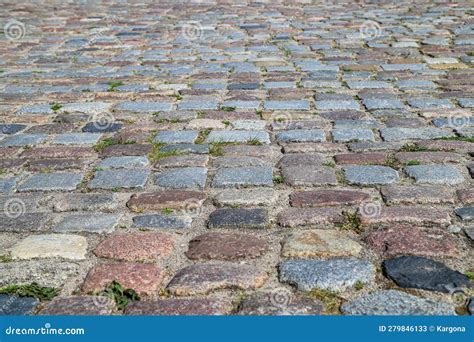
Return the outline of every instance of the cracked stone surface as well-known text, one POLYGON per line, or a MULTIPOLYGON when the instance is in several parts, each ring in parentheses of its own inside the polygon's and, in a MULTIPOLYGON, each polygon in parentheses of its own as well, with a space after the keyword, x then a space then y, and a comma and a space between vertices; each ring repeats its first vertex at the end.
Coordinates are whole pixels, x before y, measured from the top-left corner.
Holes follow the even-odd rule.
POLYGON ((337 291, 343 300, 340 314, 454 315, 454 302, 444 288, 451 283, 467 287, 466 274, 473 272, 474 164, 474 90, 472 4, 467 1, 445 2, 419 1, 396 4, 384 1, 251 2, 248 6, 219 0, 182 3, 171 1, 130 3, 125 2, 25 3, 11 1, 1 5, 0 17, 21 22, 25 32, 4 32, 0 72, 0 285, 37 283, 61 289, 59 296, 44 307, 27 298, 14 303, 9 312, 22 314, 235 315, 302 315, 326 312, 321 303, 304 292, 315 288, 337 291), (102 289, 115 279, 143 296, 123 311, 105 304, 102 312, 93 307, 90 292, 102 289), (274 306, 271 295, 292 299, 284 306, 274 306), (395 286, 420 289, 413 295, 391 289, 395 286))

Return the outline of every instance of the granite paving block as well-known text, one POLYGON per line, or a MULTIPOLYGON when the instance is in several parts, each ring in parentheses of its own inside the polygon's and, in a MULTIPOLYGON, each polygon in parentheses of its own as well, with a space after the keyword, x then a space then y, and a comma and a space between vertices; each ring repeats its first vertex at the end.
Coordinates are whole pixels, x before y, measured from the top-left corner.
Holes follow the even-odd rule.
POLYGON ((18 191, 22 192, 27 191, 70 191, 75 190, 82 180, 85 174, 82 173, 57 172, 53 173, 41 173, 35 174, 18 186, 18 191))
POLYGON ((273 173, 271 167, 261 166, 251 166, 249 167, 223 168, 218 170, 212 181, 212 187, 218 188, 237 187, 266 186, 269 187, 273 186, 273 173))
POLYGON ((98 171, 94 174, 94 178, 88 183, 88 188, 93 189, 106 189, 110 190, 124 188, 126 189, 131 188, 143 188, 145 185, 150 174, 150 171, 141 169, 115 169, 113 170, 98 171))
POLYGON ((200 167, 189 167, 187 168, 183 168, 171 169, 157 173, 155 177, 155 184, 161 187, 173 189, 201 189, 205 187, 207 176, 207 169, 200 167))

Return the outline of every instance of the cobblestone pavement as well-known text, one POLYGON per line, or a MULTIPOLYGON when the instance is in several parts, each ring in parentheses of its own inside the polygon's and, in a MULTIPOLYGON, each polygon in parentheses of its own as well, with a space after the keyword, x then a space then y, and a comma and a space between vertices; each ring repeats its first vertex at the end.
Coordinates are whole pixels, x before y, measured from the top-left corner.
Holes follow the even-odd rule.
POLYGON ((469 2, 432 3, 424 1, 369 4, 358 2, 278 3, 271 1, 259 3, 230 2, 182 4, 58 4, 3 3, 0 14, 2 24, 0 74, 0 194, 0 286, 37 284, 60 291, 52 301, 2 294, 0 300, 2 313, 67 314, 440 314, 468 314, 473 274, 474 192, 472 185, 474 140, 474 22, 469 2), (140 300, 130 299, 125 309, 102 291, 114 281, 138 293, 140 300))

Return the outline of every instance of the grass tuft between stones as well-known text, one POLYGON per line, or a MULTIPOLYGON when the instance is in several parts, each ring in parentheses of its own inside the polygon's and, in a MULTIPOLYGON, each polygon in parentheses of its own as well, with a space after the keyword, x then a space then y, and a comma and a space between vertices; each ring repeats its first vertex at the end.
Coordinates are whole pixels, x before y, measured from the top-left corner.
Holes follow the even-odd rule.
POLYGON ((280 175, 277 175, 273 176, 273 182, 276 184, 280 184, 284 183, 284 177, 280 175))
POLYGON ((178 153, 176 150, 164 152, 161 151, 161 148, 165 145, 161 143, 154 143, 153 146, 152 151, 149 153, 148 158, 152 163, 164 158, 178 155, 178 153))
POLYGON ((55 112, 59 110, 63 107, 61 104, 55 103, 51 105, 51 110, 53 110, 55 112))
POLYGON ((114 280, 107 286, 105 290, 95 294, 100 295, 108 297, 113 300, 116 304, 118 310, 122 310, 131 302, 140 300, 140 298, 136 291, 130 288, 126 289, 118 282, 114 280))
POLYGON ((342 303, 342 299, 335 293, 331 291, 323 289, 312 289, 307 295, 312 298, 320 300, 323 304, 324 308, 324 312, 327 314, 339 314, 340 312, 339 308, 342 303))
POLYGON ((444 137, 436 139, 437 140, 454 141, 462 141, 467 142, 474 143, 474 137, 464 137, 457 136, 453 137, 444 137))
POLYGON ((361 223, 360 217, 359 217, 357 213, 345 212, 343 212, 344 220, 344 221, 341 227, 342 230, 349 230, 354 232, 358 234, 364 233, 364 229, 361 223))
POLYGON ((100 152, 106 148, 107 147, 115 145, 122 145, 120 144, 127 145, 134 144, 137 142, 132 140, 122 143, 116 139, 112 138, 107 138, 100 141, 100 142, 93 146, 93 147, 96 152, 100 152))
POLYGON ((41 301, 49 301, 59 294, 60 290, 52 287, 44 287, 35 282, 27 285, 10 285, 0 288, 0 294, 16 295, 20 297, 32 297, 36 298, 41 301))
POLYGON ((433 152, 440 151, 437 149, 431 149, 423 147, 421 147, 415 144, 406 144, 398 151, 403 152, 433 152))

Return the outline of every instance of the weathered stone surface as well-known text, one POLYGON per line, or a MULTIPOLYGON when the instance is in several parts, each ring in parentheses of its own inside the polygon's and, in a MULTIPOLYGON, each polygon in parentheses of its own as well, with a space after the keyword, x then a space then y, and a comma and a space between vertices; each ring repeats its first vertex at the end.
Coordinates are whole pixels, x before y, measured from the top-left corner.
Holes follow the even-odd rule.
POLYGON ((72 278, 78 277, 80 274, 80 265, 75 262, 66 262, 57 260, 53 263, 49 260, 30 260, 26 261, 16 261, 5 263, 0 263, 0 286, 5 286, 11 284, 29 284, 35 282, 42 286, 59 288, 72 278))
POLYGON ((75 194, 65 194, 54 195, 49 202, 52 207, 54 212, 81 211, 92 211, 111 212, 118 208, 118 200, 111 194, 81 194, 83 193, 75 194))
POLYGON ((314 191, 303 191, 295 192, 290 195, 290 204, 294 207, 319 207, 341 205, 359 204, 360 203, 370 201, 370 195, 361 191, 343 190, 316 190, 314 191))
POLYGON ((266 209, 252 209, 230 208, 224 208, 216 210, 209 215, 208 228, 266 228, 268 225, 268 215, 266 209))
POLYGON ((456 242, 451 235, 444 230, 435 228, 423 228, 407 226, 394 226, 384 229, 379 229, 370 233, 364 240, 370 248, 384 257, 393 257, 403 255, 411 255, 427 257, 456 257, 459 252, 456 242))
POLYGON ((13 135, 1 141, 0 144, 2 146, 10 147, 11 146, 33 146, 38 145, 46 141, 48 135, 44 134, 16 134, 18 135, 13 135))
POLYGON ((405 167, 405 171, 409 177, 414 178, 417 184, 440 184, 455 185, 464 182, 464 177, 457 169, 452 166, 446 165, 421 165, 417 166, 409 166, 405 167))
POLYGON ((89 189, 107 189, 109 190, 121 188, 140 188, 144 187, 147 181, 150 171, 141 169, 129 169, 125 170, 119 169, 114 170, 97 171, 92 179, 88 184, 89 189))
POLYGON ((105 264, 100 264, 92 268, 88 273, 82 287, 82 291, 86 293, 97 292, 105 289, 105 287, 113 281, 117 281, 125 288, 129 288, 134 289, 138 294, 152 295, 157 293, 158 289, 161 284, 165 274, 164 270, 154 264, 138 263, 109 263, 105 264))
POLYGON ((422 225, 437 225, 444 226, 448 225, 451 221, 449 214, 444 210, 432 208, 396 206, 382 207, 378 208, 372 212, 369 207, 360 206, 359 210, 359 214, 362 224, 403 223, 412 223, 422 225))
POLYGON ((157 102, 123 102, 115 106, 115 110, 122 111, 134 112, 143 113, 149 113, 163 111, 170 111, 172 108, 172 103, 168 103, 164 102, 163 103, 157 102))
POLYGON ((202 189, 205 185, 207 177, 207 168, 189 167, 185 168, 172 169, 165 171, 156 174, 155 183, 162 187, 176 189, 189 189, 198 188, 202 189))
POLYGON ((109 146, 105 148, 100 152, 101 156, 105 157, 132 156, 141 156, 146 155, 152 151, 152 144, 120 144, 116 145, 109 146))
POLYGON ((206 167, 207 163, 208 163, 209 157, 205 155, 185 155, 181 156, 176 156, 166 157, 157 161, 154 165, 155 168, 170 168, 191 167, 206 167))
POLYGON ((271 291, 263 292, 258 292, 245 299, 240 306, 238 314, 241 315, 253 316, 260 315, 290 316, 311 315, 321 315, 324 309, 321 301, 300 295, 295 295, 285 288, 276 288, 271 291))
POLYGON ((381 193, 386 203, 391 205, 406 204, 431 204, 454 203, 454 197, 452 192, 450 189, 438 186, 394 186, 383 186, 381 189, 381 193))
POLYGON ((30 160, 27 165, 29 171, 38 171, 42 172, 49 171, 59 171, 75 169, 81 169, 86 167, 84 160, 72 159, 66 159, 62 158, 60 159, 46 159, 30 160))
POLYGON ((173 278, 167 286, 168 290, 173 294, 179 296, 184 296, 202 294, 221 289, 235 289, 248 290, 258 288, 262 286, 268 277, 266 272, 258 270, 254 266, 227 264, 196 264, 181 269, 173 278))
POLYGON ((364 141, 375 141, 374 135, 372 130, 366 129, 336 129, 331 132, 334 142, 343 142, 364 141))
POLYGON ((474 218, 474 207, 462 207, 464 208, 459 208, 455 209, 455 211, 456 215, 460 217, 463 221, 472 221, 474 218))
POLYGON ((143 156, 123 156, 119 157, 111 157, 103 159, 98 165, 98 168, 115 169, 124 168, 129 169, 145 167, 149 165, 148 157, 143 156))
POLYGON ((437 128, 407 128, 395 127, 393 128, 382 128, 380 131, 381 135, 384 140, 389 142, 392 141, 415 140, 425 140, 441 138, 446 137, 451 137, 455 135, 451 132, 447 131, 437 128))
POLYGON ((324 162, 324 155, 320 154, 294 153, 296 154, 285 154, 279 161, 277 165, 279 167, 285 167, 306 166, 321 166, 324 162))
POLYGON ((469 188, 465 189, 461 189, 456 191, 458 198, 459 196, 460 201, 466 204, 470 204, 474 203, 474 188, 469 188))
POLYGON ((150 193, 134 194, 127 203, 127 205, 131 210, 136 212, 151 211, 157 211, 165 209, 184 209, 191 208, 197 209, 202 206, 207 197, 206 193, 197 191, 175 190, 177 191, 159 191, 150 193))
POLYGON ((89 133, 107 133, 116 132, 120 130, 123 126, 123 125, 119 123, 114 123, 116 122, 103 125, 100 121, 96 122, 90 122, 85 125, 82 129, 82 132, 89 133))
POLYGON ((333 291, 343 291, 355 286, 356 283, 370 284, 374 281, 375 269, 373 265, 366 261, 354 258, 336 258, 328 260, 291 260, 280 263, 279 267, 280 281, 284 283, 294 284, 300 291, 310 291, 313 289, 321 289, 333 291))
POLYGON ((289 208, 282 211, 278 216, 278 224, 284 227, 293 227, 311 225, 329 225, 337 223, 342 223, 343 221, 342 211, 337 208, 328 208, 289 208))
POLYGON ((13 177, 9 178, 0 178, 0 194, 10 194, 14 189, 17 183, 18 179, 16 177, 13 177))
POLYGON ((20 185, 18 187, 18 191, 68 191, 75 190, 76 188, 81 182, 84 176, 84 173, 40 173, 32 176, 20 185))
POLYGON ((139 262, 148 261, 154 261, 158 258, 167 256, 173 251, 174 239, 171 234, 158 232, 136 232, 134 233, 125 233, 113 235, 100 243, 94 250, 94 254, 99 257, 106 258, 128 261, 135 261, 139 262))
POLYGON ((282 250, 282 256, 289 258, 326 258, 346 256, 358 256, 362 250, 362 246, 354 240, 349 238, 346 233, 338 230, 328 230, 318 229, 316 230, 309 230, 296 232, 291 234, 288 239, 284 242, 282 250))
POLYGON ((468 277, 463 274, 448 267, 442 263, 422 257, 414 256, 403 256, 392 259, 386 260, 383 263, 384 272, 386 276, 391 279, 399 286, 405 288, 415 288, 448 293, 454 288, 461 287, 472 287, 471 283, 468 277))
POLYGON ((99 214, 88 213, 86 214, 79 214, 67 216, 62 219, 58 224, 54 226, 53 231, 58 232, 77 232, 100 233, 109 233, 113 232, 119 221, 121 217, 121 214, 107 214, 103 213, 99 214))
POLYGON ((45 304, 44 308, 39 313, 39 315, 57 316, 66 315, 72 315, 76 316, 85 315, 91 316, 100 315, 111 315, 115 308, 115 303, 111 298, 104 296, 73 296, 75 297, 56 298, 45 304))
POLYGON ((246 258, 255 258, 260 256, 268 250, 269 246, 265 241, 255 236, 243 234, 223 233, 206 233, 193 238, 189 243, 189 248, 185 255, 192 260, 203 259, 232 260, 246 258))
POLYGON ((289 130, 287 131, 283 131, 276 134, 276 138, 278 142, 284 143, 293 142, 291 143, 312 142, 322 142, 326 140, 324 131, 320 130, 289 130))
POLYGON ((216 206, 242 206, 246 207, 257 206, 269 206, 276 202, 278 195, 273 189, 265 188, 260 188, 258 189, 229 189, 223 190, 217 193, 214 197, 214 202, 216 206))
POLYGON ((350 184, 363 185, 379 185, 395 183, 399 181, 399 176, 397 171, 389 167, 383 166, 348 166, 343 168, 344 173, 347 180, 350 184))
POLYGON ((220 130, 225 129, 226 125, 219 120, 207 119, 193 119, 186 125, 186 129, 194 130, 205 129, 215 129, 217 130, 222 129, 220 130))
POLYGON ((242 130, 236 131, 222 131, 212 130, 205 141, 208 143, 245 143, 253 141, 257 141, 263 144, 270 144, 270 139, 268 133, 263 131, 246 131, 242 130))
POLYGON ((309 102, 305 100, 294 100, 292 101, 265 101, 264 105, 266 110, 309 110, 309 102))
POLYGON ((43 230, 52 217, 45 213, 26 213, 20 214, 24 210, 23 208, 24 202, 15 200, 15 198, 11 198, 9 203, 8 200, 4 203, 4 207, 7 212, 11 214, 8 215, 4 214, 0 214, 0 231, 13 232, 30 232, 43 230), (16 217, 19 213, 20 215, 16 217))
POLYGON ((164 146, 160 149, 160 152, 169 152, 184 153, 205 154, 209 153, 209 145, 207 144, 172 144, 164 146))
POLYGON ((184 143, 193 143, 197 138, 199 133, 196 131, 160 131, 155 137, 153 141, 155 143, 175 144, 184 143))
POLYGON ((271 167, 252 166, 252 167, 223 168, 218 170, 212 182, 212 186, 216 188, 237 187, 262 186, 273 186, 273 173, 271 167))
POLYGON ((261 159, 256 157, 240 156, 226 156, 222 157, 219 157, 213 160, 213 166, 218 169, 221 168, 241 167, 244 166, 265 166, 269 164, 269 163, 261 159))
POLYGON ((337 164, 343 164, 341 165, 350 164, 385 164, 388 157, 386 153, 379 153, 359 153, 343 154, 335 155, 334 158, 337 164))
POLYGON ((190 226, 192 220, 190 217, 182 216, 178 216, 162 214, 154 214, 150 215, 146 215, 138 216, 133 217, 133 228, 156 228, 177 229, 186 228, 190 226))
MULTIPOLYGON (((246 7, 229 5, 229 1, 154 2, 142 1, 136 7, 108 2, 95 3, 93 9, 63 1, 59 10, 50 2, 27 4, 11 1, 0 9, 0 18, 21 20, 26 26, 26 36, 2 45, 0 69, 0 277, 14 285, 17 271, 25 282, 55 280, 61 297, 74 296, 88 269, 109 260, 156 263, 170 272, 164 279, 170 281, 179 268, 201 262, 252 266, 267 271, 271 279, 262 291, 271 293, 278 285, 277 267, 286 239, 310 230, 343 231, 343 239, 353 239, 363 246, 357 257, 380 264, 386 258, 411 255, 429 256, 463 272, 474 271, 471 264, 474 233, 474 191, 469 190, 474 177, 473 28, 469 2, 423 1, 397 6, 386 1, 355 2, 347 1, 261 2, 246 7), (20 265, 3 275, 1 271, 12 263, 10 249, 30 235, 51 234, 78 234, 90 244, 83 261, 74 260, 78 273, 59 267, 57 271, 20 265), (186 258, 188 242, 205 234, 246 234, 269 245, 267 253, 238 257, 229 237, 204 246, 223 258, 186 258), (265 229, 235 227, 253 223, 247 214, 225 217, 218 228, 207 229, 210 216, 217 209, 262 209, 265 229), (170 233, 175 239, 172 253, 159 258, 153 252, 159 241, 143 239, 140 234, 170 233), (366 18, 379 22, 381 37, 361 37, 366 18), (79 174, 83 177, 65 186, 51 178, 53 174, 79 174), (198 39, 189 39, 183 30, 190 21, 200 23, 198 39), (415 177, 404 169, 417 166, 444 169, 435 173, 420 171, 415 177), (101 257, 94 255, 94 249, 106 240, 110 245, 101 257), (399 226, 407 228, 402 232, 387 232, 399 226), (54 14, 60 19, 42 20, 54 14), (23 275, 23 266, 33 274, 23 275), (33 188, 21 187, 33 181, 33 188)), ((189 298, 189 312, 181 302, 166 301, 172 312, 206 313, 204 306, 217 298, 232 302, 231 307, 216 305, 216 313, 239 314, 239 305, 245 303, 237 288, 228 287, 208 298, 189 298)), ((391 286, 379 271, 373 286, 350 288, 333 301, 344 302, 391 286)), ((256 296, 255 312, 304 314, 306 306, 271 308, 271 302, 256 296)), ((163 282, 138 310, 153 314, 154 304, 168 296, 163 282)), ((324 243, 312 243, 308 238, 292 250, 296 254, 319 255, 324 243)), ((53 266, 66 259, 39 257, 28 261, 53 266)), ((449 295, 415 290, 422 298, 448 299, 449 295)), ((338 311, 325 297, 326 314, 338 311)), ((342 257, 352 256, 352 249, 340 249, 342 257)), ((320 297, 316 291, 307 297, 320 297)))
POLYGON ((354 299, 352 299, 342 305, 340 310, 347 315, 404 315, 408 316, 417 315, 455 315, 454 307, 447 303, 426 299, 411 295, 404 292, 393 290, 382 290, 354 299))
POLYGON ((154 301, 136 301, 127 306, 123 313, 126 315, 169 316, 180 315, 178 316, 187 315, 225 315, 230 314, 233 308, 231 300, 206 298, 173 298, 171 299, 162 299, 154 301))
POLYGON ((0 316, 8 315, 11 316, 16 316, 31 315, 39 304, 39 300, 33 297, 19 297, 14 295, 0 294, 0 316))
POLYGON ((282 168, 282 175, 285 183, 291 186, 306 186, 329 185, 336 185, 337 181, 336 174, 334 169, 329 167, 323 167, 305 166, 299 165, 301 166, 288 166, 282 168))
POLYGON ((80 260, 84 259, 87 251, 87 242, 85 238, 77 235, 55 234, 49 234, 47 235, 33 235, 29 236, 15 244, 11 249, 11 255, 13 259, 51 258, 63 258, 73 260, 80 260))
POLYGON ((101 133, 68 133, 66 134, 59 134, 54 138, 53 143, 59 145, 92 145, 97 143, 101 136, 101 133))
POLYGON ((399 152, 395 154, 396 160, 401 163, 409 163, 414 161, 422 163, 457 163, 462 162, 462 158, 459 154, 447 152, 399 152))

